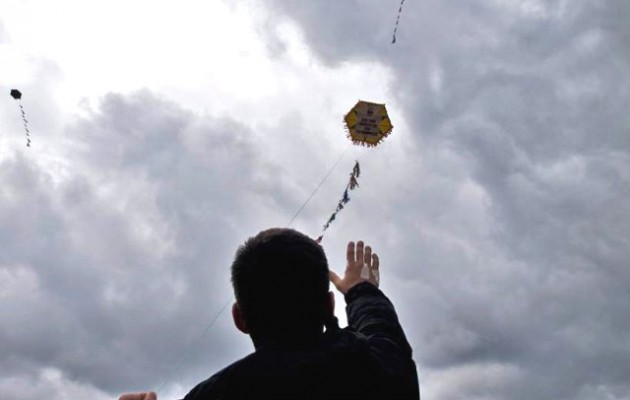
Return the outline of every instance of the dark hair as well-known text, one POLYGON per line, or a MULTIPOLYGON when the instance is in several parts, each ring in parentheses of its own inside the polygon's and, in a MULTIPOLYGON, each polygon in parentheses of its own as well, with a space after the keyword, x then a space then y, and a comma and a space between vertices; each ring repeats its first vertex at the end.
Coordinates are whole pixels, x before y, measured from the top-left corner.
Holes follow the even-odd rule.
POLYGON ((283 228, 273 228, 261 232, 255 236, 248 239, 237 251, 231 269, 232 279, 236 300, 247 323, 252 338, 277 338, 321 332, 326 318, 326 305, 329 288, 329 272, 327 260, 322 247, 311 238, 295 230, 283 228))

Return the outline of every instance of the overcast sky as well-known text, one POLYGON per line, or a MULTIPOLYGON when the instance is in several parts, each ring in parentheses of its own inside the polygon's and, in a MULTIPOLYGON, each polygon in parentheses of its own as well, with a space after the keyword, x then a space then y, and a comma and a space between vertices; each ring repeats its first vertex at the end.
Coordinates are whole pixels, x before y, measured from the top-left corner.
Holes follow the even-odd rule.
MULTIPOLYGON (((193 385, 253 350, 248 338, 234 329, 229 312, 223 312, 201 341, 197 341, 209 322, 231 298, 229 268, 235 249, 248 237, 267 227, 285 226, 340 156, 344 157, 291 226, 315 238, 338 202, 355 159, 361 162, 360 186, 323 241, 332 269, 342 270, 346 241, 364 239, 382 257, 382 288, 395 304, 414 351, 423 399, 554 400, 630 399, 630 51, 630 3, 626 0, 406 0, 395 45, 390 44, 399 0, 287 1, 4 0, 0 1, 0 166, 0 398, 23 400, 83 398, 110 399, 128 391, 160 388, 161 400, 182 397, 193 385), (395 132, 375 150, 349 146, 341 118, 360 99, 387 104, 395 132), (14 88, 21 89, 33 146, 28 148, 17 102, 7 94, 14 88)), ((337 313, 344 322, 343 298, 337 294, 337 313)))

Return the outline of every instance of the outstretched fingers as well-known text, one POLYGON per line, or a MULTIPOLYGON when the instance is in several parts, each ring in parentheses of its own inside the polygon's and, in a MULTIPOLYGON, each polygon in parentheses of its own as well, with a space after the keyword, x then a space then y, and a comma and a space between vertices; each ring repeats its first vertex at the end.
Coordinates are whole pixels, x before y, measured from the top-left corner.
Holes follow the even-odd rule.
POLYGON ((355 243, 352 241, 350 241, 347 246, 347 266, 349 267, 354 264, 355 260, 355 243))
POLYGON ((380 285, 379 261, 378 255, 374 253, 372 256, 372 265, 371 272, 374 278, 375 283, 377 287, 380 285))
POLYGON ((330 271, 329 277, 331 282, 338 290, 345 294, 352 287, 362 282, 367 281, 378 287, 379 283, 379 277, 378 273, 379 261, 378 256, 372 250, 371 246, 365 246, 364 241, 357 241, 356 244, 352 241, 348 243, 346 256, 347 260, 347 266, 342 278, 333 271, 330 271))
POLYGON ((364 261, 364 242, 362 241, 358 241, 357 243, 356 250, 356 254, 355 263, 359 265, 361 267, 364 261))
POLYGON ((365 249, 364 254, 363 261, 368 267, 372 267, 373 262, 372 261, 372 250, 370 246, 366 246, 365 249))

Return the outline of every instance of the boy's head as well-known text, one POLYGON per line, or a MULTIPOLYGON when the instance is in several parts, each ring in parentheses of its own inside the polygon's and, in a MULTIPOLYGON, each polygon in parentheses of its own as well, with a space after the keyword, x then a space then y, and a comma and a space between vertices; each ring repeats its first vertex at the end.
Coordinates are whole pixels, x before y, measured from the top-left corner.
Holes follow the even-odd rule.
POLYGON ((239 329, 250 334, 254 341, 270 339, 297 339, 322 332, 322 328, 327 319, 332 316, 334 305, 329 288, 329 272, 327 260, 322 247, 312 239, 303 234, 291 229, 273 228, 261 232, 257 235, 248 239, 237 251, 231 270, 233 285, 237 303, 233 308, 234 319, 239 329))

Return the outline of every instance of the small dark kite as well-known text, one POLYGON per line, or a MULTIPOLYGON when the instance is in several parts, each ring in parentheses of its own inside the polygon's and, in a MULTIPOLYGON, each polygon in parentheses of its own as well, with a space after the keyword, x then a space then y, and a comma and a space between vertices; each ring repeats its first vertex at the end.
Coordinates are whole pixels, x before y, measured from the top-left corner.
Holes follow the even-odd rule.
POLYGON ((30 137, 30 132, 28 126, 28 121, 22 105, 20 101, 22 96, 22 93, 18 90, 13 88, 10 92, 11 97, 12 97, 18 102, 22 116, 23 121, 26 134, 27 143, 27 147, 30 147, 31 140, 30 137))

